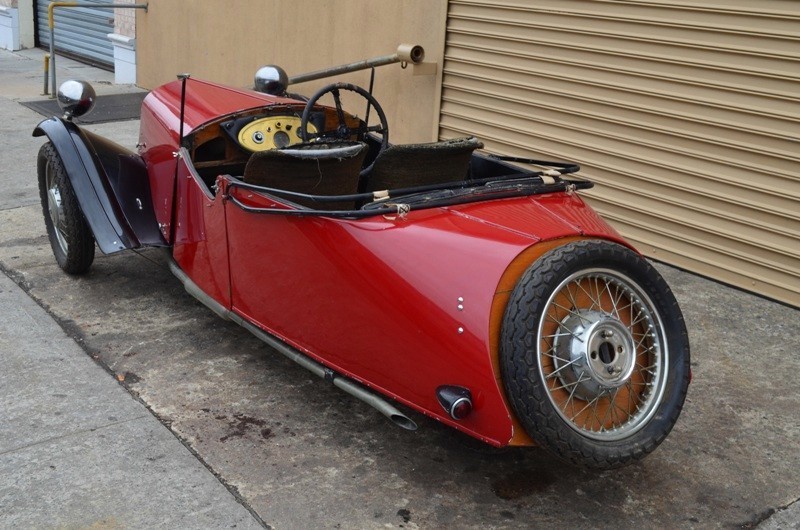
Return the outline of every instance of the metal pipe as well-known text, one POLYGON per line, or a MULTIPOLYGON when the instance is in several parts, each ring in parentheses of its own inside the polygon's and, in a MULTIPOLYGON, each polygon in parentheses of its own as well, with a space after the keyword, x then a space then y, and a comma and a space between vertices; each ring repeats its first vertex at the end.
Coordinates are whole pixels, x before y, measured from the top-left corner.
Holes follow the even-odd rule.
POLYGON ((371 406, 393 422, 396 425, 407 430, 414 431, 418 428, 415 422, 401 412, 385 400, 361 386, 347 379, 340 377, 333 378, 333 384, 342 390, 354 397, 371 406))
POLYGON ((179 141, 179 146, 183 146, 184 128, 186 87, 187 78, 191 77, 189 73, 184 73, 177 76, 181 81, 181 90, 180 113, 180 118, 179 141))
POLYGON ((327 77, 337 76, 342 74, 400 62, 405 63, 420 64, 424 59, 424 50, 422 46, 417 45, 401 44, 397 49, 396 53, 329 68, 317 71, 290 77, 288 81, 289 85, 296 84, 327 77))
POLYGON ((174 260, 169 259, 169 269, 183 284, 186 291, 223 319, 232 321, 239 325, 292 361, 307 369, 315 375, 331 382, 337 387, 354 397, 371 406, 402 428, 413 431, 417 429, 416 423, 383 398, 358 384, 340 375, 291 347, 282 341, 268 334, 222 305, 200 289, 178 265, 174 260))
POLYGON ((278 339, 274 338, 235 314, 231 313, 231 319, 249 331, 258 338, 291 360, 302 366, 319 377, 330 381, 339 388, 354 397, 371 406, 401 428, 413 431, 418 429, 416 423, 384 399, 354 382, 343 377, 290 347, 278 339))
POLYGON ((55 49, 54 42, 55 38, 54 27, 55 24, 54 13, 55 8, 74 8, 81 7, 104 8, 114 9, 112 8, 143 9, 147 12, 148 4, 80 4, 74 1, 66 2, 58 2, 54 1, 49 4, 48 9, 48 20, 50 39, 49 48, 51 85, 52 89, 51 98, 56 97, 57 91, 57 81, 55 59, 55 49))

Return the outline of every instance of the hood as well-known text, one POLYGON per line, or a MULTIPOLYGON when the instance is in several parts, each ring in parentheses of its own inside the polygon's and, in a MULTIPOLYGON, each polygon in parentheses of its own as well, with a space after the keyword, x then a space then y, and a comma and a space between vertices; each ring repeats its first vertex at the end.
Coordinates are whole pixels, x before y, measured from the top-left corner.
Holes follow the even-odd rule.
MULTIPOLYGON (((186 97, 184 111, 184 135, 188 134, 204 124, 223 116, 249 109, 282 104, 299 104, 297 100, 274 96, 249 90, 235 88, 189 77, 186 81, 186 97)), ((145 99, 143 105, 159 118, 172 131, 177 132, 180 128, 181 100, 182 80, 176 80, 152 90, 145 99)))

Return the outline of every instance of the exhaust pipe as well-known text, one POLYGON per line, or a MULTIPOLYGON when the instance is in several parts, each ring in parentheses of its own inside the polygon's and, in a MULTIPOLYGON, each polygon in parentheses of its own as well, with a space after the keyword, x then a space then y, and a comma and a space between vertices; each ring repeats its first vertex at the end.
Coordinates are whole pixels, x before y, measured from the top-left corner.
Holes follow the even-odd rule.
POLYGON ((319 377, 331 382, 337 387, 354 397, 371 406, 389 419, 396 425, 404 429, 412 431, 418 430, 416 423, 383 398, 315 361, 279 340, 271 336, 237 315, 231 313, 231 320, 237 323, 261 340, 278 351, 291 360, 302 366, 319 377))
POLYGON ((305 355, 278 339, 268 334, 223 306, 200 289, 177 264, 174 260, 169 258, 169 269, 182 283, 187 292, 223 319, 233 321, 282 354, 289 359, 302 366, 319 377, 329 381, 342 390, 374 408, 398 426, 407 430, 414 431, 418 428, 416 423, 383 398, 355 382, 340 375, 305 355))
POLYGON ((333 381, 334 385, 351 395, 373 407, 389 419, 398 426, 409 431, 414 431, 418 428, 415 422, 401 412, 385 400, 352 381, 339 376, 334 376, 333 381))

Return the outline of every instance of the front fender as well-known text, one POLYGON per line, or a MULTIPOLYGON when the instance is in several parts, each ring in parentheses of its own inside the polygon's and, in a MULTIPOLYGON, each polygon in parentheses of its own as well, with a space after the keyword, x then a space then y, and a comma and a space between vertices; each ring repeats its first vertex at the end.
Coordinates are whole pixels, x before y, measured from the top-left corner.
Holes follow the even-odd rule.
POLYGON ((145 245, 160 246, 167 245, 159 231, 153 212, 146 170, 140 157, 93 134, 83 131, 73 123, 54 117, 41 122, 32 132, 35 137, 46 135, 62 159, 79 204, 101 251, 108 254, 145 245))

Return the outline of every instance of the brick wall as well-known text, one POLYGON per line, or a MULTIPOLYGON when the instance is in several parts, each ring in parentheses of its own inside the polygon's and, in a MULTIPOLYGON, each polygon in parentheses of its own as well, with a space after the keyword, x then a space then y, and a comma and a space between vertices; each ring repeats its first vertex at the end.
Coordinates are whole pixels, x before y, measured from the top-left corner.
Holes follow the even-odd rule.
MULTIPOLYGON (((128 37, 135 38, 135 9, 115 9, 115 33, 128 37)), ((119 3, 136 4, 135 0, 115 0, 115 3, 119 3)), ((0 0, 1 2, 5 0, 0 0)))

